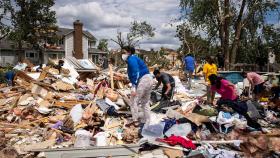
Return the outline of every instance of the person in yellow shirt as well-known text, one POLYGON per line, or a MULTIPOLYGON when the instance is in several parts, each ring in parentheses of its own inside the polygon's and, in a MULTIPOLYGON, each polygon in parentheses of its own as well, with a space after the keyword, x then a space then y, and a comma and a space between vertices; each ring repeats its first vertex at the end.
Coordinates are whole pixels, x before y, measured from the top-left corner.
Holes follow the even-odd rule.
POLYGON ((215 92, 212 92, 210 86, 211 88, 211 85, 208 77, 213 74, 217 75, 217 67, 215 63, 214 65, 214 59, 210 56, 209 55, 206 59, 206 63, 207 62, 203 67, 203 72, 205 81, 207 84, 207 100, 208 104, 209 104, 213 105, 213 101, 215 96, 215 92))

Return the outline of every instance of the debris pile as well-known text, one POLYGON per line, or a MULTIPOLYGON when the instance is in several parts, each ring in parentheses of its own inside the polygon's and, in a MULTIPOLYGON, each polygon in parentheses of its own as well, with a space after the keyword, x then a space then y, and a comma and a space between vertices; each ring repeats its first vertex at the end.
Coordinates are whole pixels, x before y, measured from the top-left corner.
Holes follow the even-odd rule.
POLYGON ((1 150, 0 155, 8 155, 37 157, 42 149, 69 148, 69 147, 84 148, 92 146, 115 146, 127 144, 137 144, 141 147, 137 156, 142 157, 222 157, 230 158, 239 157, 279 157, 280 150, 279 137, 280 133, 279 124, 279 112, 277 106, 264 99, 260 104, 253 102, 246 102, 254 107, 261 106, 261 109, 252 108, 247 112, 259 122, 266 131, 258 131, 248 126, 245 118, 229 109, 218 111, 215 107, 205 104, 203 99, 196 98, 203 95, 205 87, 202 80, 194 80, 193 90, 187 90, 179 78, 174 76, 176 84, 176 93, 171 101, 158 100, 158 93, 154 90, 151 100, 151 122, 139 125, 131 124, 130 99, 130 86, 126 75, 123 70, 116 71, 112 69, 96 72, 93 78, 80 79, 76 69, 66 64, 66 66, 46 66, 39 72, 17 71, 13 80, 13 87, 6 84, 0 84, 0 120, 1 150))

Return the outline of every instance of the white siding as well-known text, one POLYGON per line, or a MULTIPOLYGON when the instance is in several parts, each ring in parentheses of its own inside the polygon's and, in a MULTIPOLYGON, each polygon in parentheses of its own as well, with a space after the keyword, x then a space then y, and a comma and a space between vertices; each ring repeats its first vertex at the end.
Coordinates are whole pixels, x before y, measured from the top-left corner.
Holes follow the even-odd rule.
POLYGON ((84 59, 88 59, 88 47, 89 49, 88 42, 88 38, 87 37, 83 35, 83 40, 82 38, 83 42, 83 57, 84 59))
POLYGON ((6 51, 0 50, 0 66, 7 66, 7 64, 11 64, 13 65, 17 63, 18 58, 16 54, 17 53, 15 53, 11 51, 6 51))
POLYGON ((72 54, 74 46, 74 42, 73 33, 70 34, 65 37, 65 54, 66 58, 68 56, 73 56, 73 52, 72 54))

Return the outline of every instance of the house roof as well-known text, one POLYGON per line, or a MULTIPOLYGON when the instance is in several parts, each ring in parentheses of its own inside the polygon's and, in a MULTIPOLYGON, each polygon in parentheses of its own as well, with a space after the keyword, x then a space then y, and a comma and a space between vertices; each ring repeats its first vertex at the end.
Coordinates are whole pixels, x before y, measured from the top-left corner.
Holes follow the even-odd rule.
POLYGON ((153 53, 153 51, 141 49, 136 49, 136 53, 141 54, 148 54, 153 53))
POLYGON ((108 54, 108 52, 105 52, 99 49, 95 48, 89 48, 89 54, 108 54))
MULTIPOLYGON (((75 29, 63 28, 58 28, 57 35, 60 36, 65 36, 73 32, 74 30, 75 29)), ((84 32, 83 30, 83 34, 89 38, 91 40, 96 41, 96 39, 89 31, 85 30, 84 32)))

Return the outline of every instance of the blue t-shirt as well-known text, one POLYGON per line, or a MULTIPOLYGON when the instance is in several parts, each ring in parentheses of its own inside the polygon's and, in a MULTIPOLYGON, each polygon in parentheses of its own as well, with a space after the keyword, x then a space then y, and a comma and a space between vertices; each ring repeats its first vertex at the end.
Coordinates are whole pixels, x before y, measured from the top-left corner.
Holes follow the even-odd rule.
POLYGON ((195 61, 193 57, 191 56, 186 56, 184 60, 185 62, 185 67, 187 71, 194 71, 195 67, 195 61))
POLYGON ((136 87, 138 84, 140 80, 144 75, 149 74, 149 70, 147 66, 146 65, 143 60, 134 55, 132 55, 128 57, 127 61, 128 67, 127 71, 128 73, 129 79, 131 82, 133 87, 136 87))

